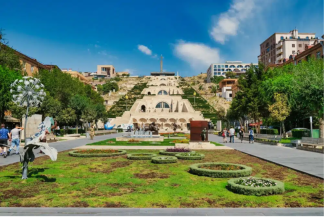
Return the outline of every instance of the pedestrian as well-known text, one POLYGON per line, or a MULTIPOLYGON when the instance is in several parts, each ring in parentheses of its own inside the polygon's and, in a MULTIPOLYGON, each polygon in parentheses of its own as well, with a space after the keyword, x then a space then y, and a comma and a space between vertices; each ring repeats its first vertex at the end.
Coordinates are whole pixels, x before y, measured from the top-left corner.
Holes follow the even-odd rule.
POLYGON ((227 130, 225 127, 224 130, 222 132, 223 142, 226 143, 227 143, 227 137, 226 139, 227 130))
POLYGON ((250 128, 249 131, 249 143, 252 143, 250 142, 254 143, 254 132, 252 128, 250 128))
POLYGON ((234 141, 235 129, 231 126, 230 131, 229 129, 230 140, 230 144, 231 142, 234 143, 234 141))
POLYGON ((239 131, 239 134, 241 142, 242 144, 244 133, 244 131, 242 127, 241 127, 239 131))
POLYGON ((90 134, 91 140, 93 140, 95 133, 95 129, 93 123, 90 128, 90 134))
POLYGON ((0 135, 0 147, 2 150, 0 154, 1 155, 3 155, 5 159, 7 156, 6 150, 8 145, 8 139, 10 142, 10 135, 9 130, 5 128, 5 124, 1 124, 0 135))
POLYGON ((25 129, 23 127, 19 127, 19 124, 16 124, 14 129, 11 130, 10 134, 10 138, 12 142, 11 141, 11 146, 8 151, 7 155, 10 156, 10 153, 12 149, 16 146, 16 153, 18 156, 19 152, 20 138, 20 134, 21 130, 25 129))

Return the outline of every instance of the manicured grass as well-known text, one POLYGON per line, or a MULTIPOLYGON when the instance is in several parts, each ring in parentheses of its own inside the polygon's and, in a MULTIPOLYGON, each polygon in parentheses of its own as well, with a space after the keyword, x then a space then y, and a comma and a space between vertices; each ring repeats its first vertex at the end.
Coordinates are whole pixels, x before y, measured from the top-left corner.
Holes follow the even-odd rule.
POLYGON ((282 138, 280 141, 280 143, 291 143, 291 140, 299 140, 299 138, 291 137, 287 137, 289 138, 282 138))
POLYGON ((152 142, 142 141, 139 143, 130 143, 127 141, 116 141, 115 137, 114 139, 109 139, 93 143, 87 144, 88 145, 96 145, 113 146, 174 146, 175 144, 169 142, 171 142, 175 139, 164 139, 164 141, 158 142, 152 142), (108 141, 111 141, 116 143, 108 143, 108 141))
MULTIPOLYGON (((189 134, 179 133, 173 134, 175 133, 170 133, 169 136, 172 137, 187 137, 185 136, 189 137, 191 135, 189 134)), ((161 136, 167 137, 168 139, 168 134, 162 134, 161 136)))
MULTIPOLYGON (((32 206, 37 207, 116 207, 149 208, 168 207, 172 208, 199 207, 318 207, 324 207, 324 185, 322 180, 262 160, 245 154, 235 150, 210 150, 197 152, 205 155, 204 160, 180 160, 172 164, 154 164, 147 160, 127 160, 125 155, 111 158, 81 158, 68 156, 68 152, 59 152, 57 161, 53 162, 47 156, 35 159, 30 165, 29 178, 21 181, 21 164, 17 163, 6 166, 0 168, 0 207, 32 206), (247 196, 233 193, 226 189, 228 178, 212 178, 190 174, 188 170, 190 165, 205 162, 220 162, 240 164, 252 167, 254 176, 259 177, 276 179, 285 183, 286 192, 280 195, 264 196, 247 196)), ((128 150, 128 153, 160 153, 156 150, 128 150)))
POLYGON ((210 143, 214 144, 216 146, 225 146, 223 145, 222 144, 210 141, 210 143))

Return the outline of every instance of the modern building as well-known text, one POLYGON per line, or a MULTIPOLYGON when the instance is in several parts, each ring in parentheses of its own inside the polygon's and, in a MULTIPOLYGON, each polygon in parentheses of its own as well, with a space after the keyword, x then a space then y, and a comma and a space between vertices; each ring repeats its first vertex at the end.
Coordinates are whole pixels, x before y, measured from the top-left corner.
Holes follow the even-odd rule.
POLYGON ((236 73, 237 76, 239 76, 246 73, 247 69, 250 68, 251 64, 252 64, 256 67, 259 65, 256 63, 242 63, 242 61, 227 61, 224 63, 219 63, 211 64, 207 70, 207 82, 209 83, 211 82, 211 78, 215 76, 221 76, 226 77, 226 73, 231 71, 232 72, 236 73))
MULTIPOLYGON (((306 45, 305 47, 305 51, 301 52, 298 52, 297 55, 290 55, 288 60, 277 66, 280 66, 292 63, 296 65, 297 64, 301 63, 303 61, 307 61, 311 58, 313 57, 317 59, 324 58, 324 39, 316 39, 313 45, 306 45)), ((324 38, 324 35, 321 37, 324 38)))
POLYGON ((221 97, 227 100, 228 101, 232 101, 233 95, 233 88, 237 83, 238 79, 223 79, 223 80, 219 82, 219 88, 221 91, 221 97))
POLYGON ((96 76, 99 78, 109 78, 116 77, 117 73, 116 75, 115 69, 113 65, 97 65, 97 72, 96 76))
POLYGON ((314 44, 314 41, 318 39, 315 37, 315 33, 299 33, 296 29, 286 33, 275 33, 272 35, 262 43, 260 45, 260 55, 258 56, 258 60, 267 66, 273 64, 280 64, 288 60, 291 55, 303 52, 305 50, 306 46, 314 44))

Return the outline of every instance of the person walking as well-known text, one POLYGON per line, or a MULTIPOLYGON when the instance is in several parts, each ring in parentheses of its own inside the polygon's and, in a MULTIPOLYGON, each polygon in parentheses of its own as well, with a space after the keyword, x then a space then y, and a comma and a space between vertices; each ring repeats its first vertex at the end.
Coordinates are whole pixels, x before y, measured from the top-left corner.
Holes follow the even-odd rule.
POLYGON ((223 141, 225 143, 227 143, 227 137, 226 139, 227 134, 227 130, 225 127, 222 133, 223 141))
POLYGON ((2 152, 0 154, 4 156, 5 159, 7 156, 6 150, 8 145, 8 139, 10 142, 10 135, 9 130, 5 128, 5 124, 1 124, 0 135, 0 147, 2 150, 2 152))
POLYGON ((235 130, 232 126, 229 131, 230 139, 230 144, 231 142, 234 143, 234 140, 235 130))
POLYGON ((19 124, 16 124, 14 129, 11 130, 10 134, 10 138, 12 142, 11 141, 11 146, 8 151, 7 155, 10 156, 10 153, 12 149, 16 146, 16 154, 19 155, 20 136, 20 131, 24 129, 23 127, 19 127, 19 124))
POLYGON ((90 128, 90 134, 91 140, 93 140, 95 133, 95 129, 93 123, 90 128))
POLYGON ((254 132, 252 128, 250 128, 249 131, 249 143, 252 143, 250 142, 254 143, 254 132))
POLYGON ((239 131, 239 134, 241 142, 242 144, 244 133, 244 131, 242 127, 241 127, 239 131))

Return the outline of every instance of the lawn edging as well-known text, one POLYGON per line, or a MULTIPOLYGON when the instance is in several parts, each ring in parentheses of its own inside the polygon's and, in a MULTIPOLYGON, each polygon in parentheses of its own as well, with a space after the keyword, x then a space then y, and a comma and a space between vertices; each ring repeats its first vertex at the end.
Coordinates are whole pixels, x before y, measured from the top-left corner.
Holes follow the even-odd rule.
POLYGON ((185 160, 201 160, 206 156, 203 154, 198 153, 194 153, 192 154, 196 154, 196 156, 183 156, 181 155, 185 153, 178 153, 175 155, 178 159, 185 160))
POLYGON ((176 163, 178 159, 176 158, 178 157, 170 156, 158 156, 156 157, 152 157, 151 161, 153 162, 151 163, 162 164, 176 163))
POLYGON ((168 152, 165 150, 161 150, 160 149, 159 154, 163 155, 174 156, 177 154, 182 153, 195 153, 195 151, 185 152, 168 152))
POLYGON ((69 155, 75 157, 107 157, 118 156, 123 155, 127 153, 126 150, 118 150, 118 152, 116 153, 110 153, 94 154, 86 154, 76 153, 81 150, 74 150, 69 152, 69 155))
POLYGON ((136 153, 132 154, 128 154, 127 157, 128 159, 133 160, 151 160, 152 158, 157 156, 157 154, 145 153, 136 153), (140 155, 146 155, 144 156, 138 156, 140 155))
POLYGON ((268 187, 258 187, 246 186, 234 183, 240 179, 240 178, 231 179, 229 180, 228 181, 227 189, 235 193, 247 195, 251 195, 258 196, 268 195, 281 194, 285 192, 284 183, 277 180, 261 178, 257 178, 256 176, 256 179, 269 180, 274 182, 278 185, 274 186, 268 187))
POLYGON ((250 176, 252 172, 252 168, 244 165, 239 164, 223 163, 216 162, 213 162, 209 163, 204 163, 194 164, 190 166, 190 173, 201 176, 206 176, 216 178, 233 178, 250 176), (242 167, 244 169, 238 170, 213 170, 200 168, 200 166, 210 166, 213 165, 229 165, 242 167))

